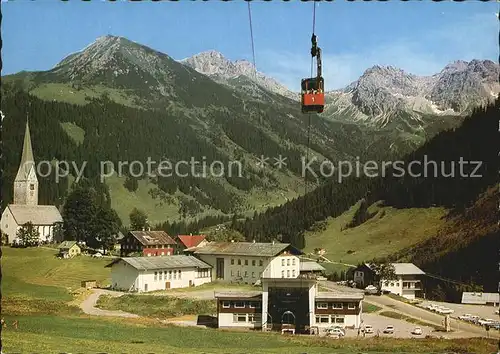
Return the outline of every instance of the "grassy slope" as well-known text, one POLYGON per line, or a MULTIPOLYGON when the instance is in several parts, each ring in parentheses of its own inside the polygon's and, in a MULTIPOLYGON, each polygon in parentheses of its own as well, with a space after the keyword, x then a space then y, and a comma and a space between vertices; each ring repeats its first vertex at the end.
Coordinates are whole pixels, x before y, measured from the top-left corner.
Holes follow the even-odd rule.
POLYGON ((397 209, 390 207, 381 207, 376 203, 369 208, 370 213, 377 213, 374 217, 359 226, 341 231, 344 226, 351 221, 353 216, 359 206, 359 202, 339 217, 328 219, 325 231, 311 232, 306 233, 306 252, 311 252, 316 248, 324 248, 327 252, 325 256, 332 261, 355 265, 359 262, 365 261, 373 258, 387 256, 436 235, 437 231, 445 223, 442 217, 446 214, 446 210, 439 208, 419 209, 415 208, 409 209, 397 209), (348 255, 347 251, 354 251, 348 255))
POLYGON ((77 288, 81 280, 88 279, 104 280, 109 277, 109 269, 104 267, 106 260, 81 257, 69 260, 54 259, 54 250, 41 248, 33 249, 19 249, 3 248, 2 272, 3 278, 2 316, 6 321, 8 326, 2 330, 2 352, 81 352, 84 347, 85 352, 176 353, 180 350, 184 353, 234 353, 246 350, 261 353, 301 353, 306 352, 323 353, 394 352, 419 353, 448 352, 454 349, 464 352, 487 353, 495 351, 495 342, 484 340, 460 340, 450 341, 425 339, 420 341, 387 339, 349 340, 335 341, 310 337, 290 337, 273 334, 243 332, 239 333, 220 330, 177 327, 158 324, 155 320, 141 319, 101 318, 84 315, 75 307, 66 304, 73 298, 66 290, 77 288), (13 320, 19 321, 18 330, 11 327, 13 320))

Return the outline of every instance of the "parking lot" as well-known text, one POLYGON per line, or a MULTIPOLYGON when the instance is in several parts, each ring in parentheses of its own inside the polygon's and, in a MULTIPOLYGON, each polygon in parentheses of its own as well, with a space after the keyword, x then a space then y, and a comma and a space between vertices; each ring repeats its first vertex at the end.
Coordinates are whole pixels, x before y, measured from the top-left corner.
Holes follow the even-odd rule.
POLYGON ((482 318, 486 318, 495 320, 499 320, 499 315, 494 312, 499 309, 497 307, 481 305, 472 305, 449 303, 431 301, 433 302, 425 301, 420 304, 420 306, 426 306, 430 304, 434 304, 439 305, 450 308, 455 311, 450 315, 453 319, 461 315, 466 314, 476 315, 482 318))
MULTIPOLYGON (((434 329, 429 327, 421 326, 422 331, 422 335, 412 335, 411 332, 417 325, 407 322, 403 320, 394 319, 375 314, 362 314, 362 320, 364 321, 363 325, 372 325, 374 334, 369 334, 366 336, 376 336, 378 331, 380 331, 380 336, 383 337, 406 338, 423 338, 427 335, 431 335, 431 333, 434 329), (394 325, 394 334, 384 334, 383 331, 388 325, 394 325)), ((346 337, 357 337, 357 330, 347 330, 346 333, 346 337)))

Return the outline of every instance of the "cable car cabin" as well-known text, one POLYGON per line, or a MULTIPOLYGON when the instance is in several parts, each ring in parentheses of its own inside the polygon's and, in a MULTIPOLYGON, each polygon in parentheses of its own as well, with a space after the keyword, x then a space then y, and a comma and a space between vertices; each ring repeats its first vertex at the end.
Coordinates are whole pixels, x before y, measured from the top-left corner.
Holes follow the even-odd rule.
POLYGON ((302 113, 307 113, 311 112, 322 113, 324 109, 325 100, 324 97, 324 81, 323 77, 318 78, 314 78, 302 79, 301 84, 301 95, 302 113))

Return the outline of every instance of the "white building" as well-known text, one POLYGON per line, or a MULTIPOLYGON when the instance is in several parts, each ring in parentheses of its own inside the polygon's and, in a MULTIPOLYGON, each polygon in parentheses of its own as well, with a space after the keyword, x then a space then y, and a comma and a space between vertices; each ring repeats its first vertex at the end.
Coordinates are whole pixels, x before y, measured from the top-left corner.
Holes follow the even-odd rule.
POLYGON ((212 267, 200 260, 192 256, 180 255, 174 255, 172 256, 144 257, 128 257, 118 258, 106 266, 111 268, 111 285, 113 289, 125 291, 138 292, 144 292, 196 286, 211 282, 212 277, 211 275, 212 267))
POLYGON ((267 243, 245 242, 211 242, 199 247, 187 248, 185 252, 194 255, 212 266, 215 270, 212 275, 212 280, 218 280, 249 284, 253 284, 258 281, 261 277, 274 278, 297 278, 300 272, 300 261, 298 257, 302 252, 287 243, 267 243))
POLYGON ((462 299, 461 303, 463 304, 480 305, 499 306, 500 300, 500 295, 499 293, 467 292, 462 292, 462 299))
POLYGON ((241 328, 271 330, 289 330, 295 333, 318 333, 332 326, 338 326, 346 328, 359 328, 361 324, 362 301, 365 296, 361 293, 319 292, 315 278, 302 276, 295 278, 262 278, 262 291, 230 292, 214 293, 217 300, 218 328, 241 328))
POLYGON ((421 276, 426 274, 423 271, 412 263, 391 263, 394 267, 396 276, 397 278, 394 280, 380 279, 380 287, 382 291, 388 291, 392 293, 408 299, 414 299, 420 296, 422 289, 421 280, 421 276))
POLYGON ((13 203, 7 206, 2 214, 0 222, 0 228, 3 233, 7 235, 9 244, 18 243, 17 232, 26 223, 31 222, 40 235, 39 242, 52 242, 54 234, 54 227, 63 221, 60 212, 55 206, 45 205, 38 205, 38 182, 32 148, 28 122, 26 122, 26 126, 21 160, 19 169, 14 182, 14 190, 13 203))

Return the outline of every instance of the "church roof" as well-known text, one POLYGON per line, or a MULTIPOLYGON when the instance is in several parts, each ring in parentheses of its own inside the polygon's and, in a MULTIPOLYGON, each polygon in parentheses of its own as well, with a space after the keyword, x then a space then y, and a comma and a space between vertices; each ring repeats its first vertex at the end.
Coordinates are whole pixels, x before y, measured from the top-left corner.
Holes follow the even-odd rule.
POLYGON ((30 135, 29 125, 27 119, 26 124, 23 146, 22 155, 20 164, 18 172, 15 181, 22 181, 26 180, 32 167, 35 165, 30 135))
POLYGON ((62 217, 59 211, 55 206, 47 205, 31 205, 13 204, 9 204, 8 207, 18 225, 22 225, 28 222, 30 222, 36 225, 52 225, 55 223, 63 221, 62 217))

